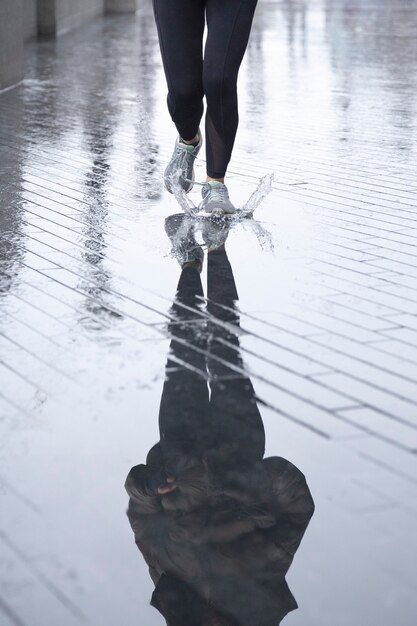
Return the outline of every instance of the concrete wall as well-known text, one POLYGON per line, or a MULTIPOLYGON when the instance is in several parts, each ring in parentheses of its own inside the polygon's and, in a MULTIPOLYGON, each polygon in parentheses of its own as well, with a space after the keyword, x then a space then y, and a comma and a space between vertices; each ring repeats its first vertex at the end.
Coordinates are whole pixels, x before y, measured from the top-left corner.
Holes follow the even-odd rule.
POLYGON ((23 23, 24 37, 25 41, 36 38, 37 34, 37 0, 23 0, 23 23))
POLYGON ((56 32, 58 35, 62 33, 77 27, 95 17, 102 14, 104 11, 105 0, 55 0, 56 6, 56 32))
POLYGON ((95 17, 102 14, 105 8, 105 0, 37 0, 38 9, 37 13, 38 25, 38 33, 40 37, 53 37, 75 28, 95 17))
POLYGON ((23 64, 24 42, 37 36, 50 38, 75 28, 88 21, 106 12, 134 12, 144 0, 0 0, 0 90, 16 84, 23 79, 23 64))
POLYGON ((23 54, 24 50, 23 41, 23 10, 22 0, 0 0, 0 90, 8 87, 21 81, 23 77, 23 54))
POLYGON ((57 33, 56 30, 56 0, 37 0, 37 35, 42 38, 55 37, 57 33))
MULTIPOLYGON (((63 33, 77 27, 95 17, 105 12, 132 12, 136 11, 139 5, 144 0, 37 0, 38 8, 38 26, 39 34, 44 37, 52 37, 63 33)), ((34 0, 25 0, 25 2, 30 2, 34 0)))
POLYGON ((144 0, 106 0, 105 4, 105 8, 107 12, 134 12, 138 9, 140 4, 144 0))

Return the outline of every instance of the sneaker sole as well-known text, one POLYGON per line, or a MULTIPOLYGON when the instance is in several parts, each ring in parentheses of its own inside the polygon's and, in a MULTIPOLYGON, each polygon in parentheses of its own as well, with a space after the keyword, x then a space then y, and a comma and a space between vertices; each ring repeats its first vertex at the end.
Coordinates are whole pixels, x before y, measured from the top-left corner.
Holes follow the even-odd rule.
POLYGON ((237 211, 237 209, 230 210, 226 210, 220 207, 215 207, 211 208, 207 207, 202 209, 208 215, 215 216, 221 216, 234 215, 237 211))

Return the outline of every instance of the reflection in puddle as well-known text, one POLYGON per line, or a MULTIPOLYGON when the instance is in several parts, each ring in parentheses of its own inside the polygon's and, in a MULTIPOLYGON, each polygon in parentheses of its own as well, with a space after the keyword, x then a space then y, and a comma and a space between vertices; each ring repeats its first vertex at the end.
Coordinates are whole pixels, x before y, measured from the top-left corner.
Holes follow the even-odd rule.
POLYGON ((238 297, 232 270, 225 248, 228 226, 205 221, 202 234, 208 251, 208 298, 205 306, 200 273, 203 250, 196 242, 186 216, 172 216, 166 220, 166 230, 174 244, 174 252, 183 267, 172 308, 169 327, 171 342, 159 414, 160 441, 148 452, 146 463, 133 467, 125 483, 130 497, 128 515, 138 547, 147 563, 155 588, 150 602, 164 617, 168 626, 276 626, 297 604, 284 578, 315 509, 304 475, 288 461, 280 457, 264 458, 265 433, 253 386, 245 370, 239 348, 239 315, 236 304, 238 297))

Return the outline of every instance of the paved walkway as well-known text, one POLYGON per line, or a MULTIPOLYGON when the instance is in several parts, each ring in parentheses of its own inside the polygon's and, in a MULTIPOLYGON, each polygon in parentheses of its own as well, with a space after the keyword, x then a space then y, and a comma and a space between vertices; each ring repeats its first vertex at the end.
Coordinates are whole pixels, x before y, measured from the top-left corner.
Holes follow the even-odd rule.
MULTIPOLYGON (((300 608, 284 621, 290 626, 413 626, 416 612, 417 412, 417 110, 417 12, 409 0, 261 0, 240 79, 240 130, 230 171, 229 187, 236 204, 243 205, 263 175, 274 172, 273 190, 251 219, 235 224, 226 243, 240 296, 242 353, 263 408, 268 453, 290 458, 306 475, 317 506, 315 515, 288 577, 300 608)), ((28 51, 26 79, 20 87, 0 95, 0 509, 0 624, 43 626, 161 624, 160 616, 148 605, 153 586, 134 545, 125 515, 124 479, 131 466, 141 462, 158 435, 157 415, 168 345, 167 319, 179 272, 162 221, 179 210, 174 198, 162 190, 161 175, 175 138, 165 107, 165 87, 150 7, 146 4, 136 16, 106 17, 52 43, 35 44, 28 51)), ((197 177, 204 179, 204 160, 199 161, 197 177)), ((198 189, 190 195, 198 203, 198 189)))

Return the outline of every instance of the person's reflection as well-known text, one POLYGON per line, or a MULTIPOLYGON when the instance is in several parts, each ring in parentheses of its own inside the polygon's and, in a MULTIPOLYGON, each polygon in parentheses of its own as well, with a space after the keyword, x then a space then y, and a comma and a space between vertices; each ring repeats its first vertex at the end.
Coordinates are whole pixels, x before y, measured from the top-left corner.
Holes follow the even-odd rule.
POLYGON ((303 474, 291 462, 279 457, 263 458, 265 443, 264 427, 251 381, 244 371, 239 348, 239 319, 235 304, 238 297, 230 263, 224 246, 228 227, 208 221, 203 222, 202 233, 208 249, 208 317, 202 316, 203 292, 200 276, 204 252, 194 239, 192 223, 182 216, 173 216, 167 219, 166 227, 182 269, 170 322, 171 343, 159 413, 160 441, 149 451, 146 463, 133 467, 126 480, 126 488, 130 497, 128 515, 137 545, 149 567, 150 574, 156 586, 151 603, 164 617, 169 626, 275 626, 297 605, 285 581, 285 576, 314 510, 314 505, 303 474))

